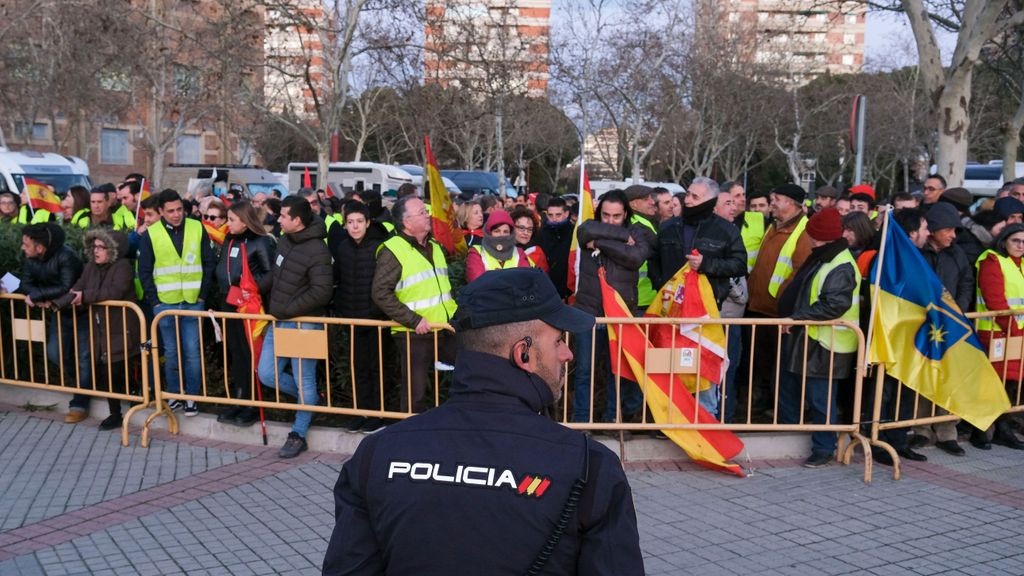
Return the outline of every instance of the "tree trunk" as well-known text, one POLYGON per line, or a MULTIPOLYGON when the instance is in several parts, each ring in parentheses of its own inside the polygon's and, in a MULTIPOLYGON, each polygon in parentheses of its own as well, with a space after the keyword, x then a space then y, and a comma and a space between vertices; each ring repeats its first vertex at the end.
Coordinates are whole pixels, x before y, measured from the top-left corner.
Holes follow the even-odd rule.
MULTIPOLYGON (((318 162, 317 183, 314 188, 326 190, 328 181, 330 158, 330 137, 326 139, 321 139, 317 144, 317 158, 318 162)), ((341 189, 337 190, 339 194, 343 192, 341 189)))
POLYGON ((1003 129, 1004 137, 1002 158, 1003 160, 1003 178, 1005 182, 1011 181, 1017 177, 1016 168, 1017 155, 1021 139, 1021 132, 1024 127, 1024 94, 1021 99, 1013 116, 1004 124, 1003 129))
POLYGON ((959 74, 952 74, 939 94, 936 107, 937 117, 937 173, 946 179, 948 188, 962 186, 968 153, 968 131, 970 123, 969 107, 973 67, 964 67, 959 74))

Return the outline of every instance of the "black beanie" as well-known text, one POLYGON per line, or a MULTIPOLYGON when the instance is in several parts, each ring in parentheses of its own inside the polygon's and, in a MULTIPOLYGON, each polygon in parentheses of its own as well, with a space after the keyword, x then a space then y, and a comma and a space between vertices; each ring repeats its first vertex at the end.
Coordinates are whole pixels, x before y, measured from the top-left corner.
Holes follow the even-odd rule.
POLYGON ((773 189, 771 193, 789 197, 798 204, 802 204, 806 197, 806 191, 801 187, 795 184, 787 183, 773 189))

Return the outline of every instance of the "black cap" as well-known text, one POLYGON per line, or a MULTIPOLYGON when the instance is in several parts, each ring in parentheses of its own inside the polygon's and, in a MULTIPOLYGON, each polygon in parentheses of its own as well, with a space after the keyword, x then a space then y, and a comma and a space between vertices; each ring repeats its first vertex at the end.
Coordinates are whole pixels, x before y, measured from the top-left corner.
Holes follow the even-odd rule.
POLYGON ((939 202, 932 206, 927 212, 925 216, 930 231, 936 231, 944 229, 961 227, 961 220, 958 212, 952 204, 939 202))
POLYGON ((458 308, 450 323, 456 331, 484 328, 490 326, 535 320, 541 320, 553 327, 564 331, 575 332, 590 331, 596 321, 592 315, 564 304, 546 273, 536 268, 513 268, 487 272, 463 288, 458 295, 458 308))
POLYGON ((100 185, 93 187, 90 192, 113 194, 117 192, 116 187, 111 183, 105 183, 100 185))
POLYGON ((771 193, 774 194, 788 197, 798 204, 802 204, 806 198, 806 191, 801 187, 795 184, 787 183, 779 186, 772 190, 771 193))

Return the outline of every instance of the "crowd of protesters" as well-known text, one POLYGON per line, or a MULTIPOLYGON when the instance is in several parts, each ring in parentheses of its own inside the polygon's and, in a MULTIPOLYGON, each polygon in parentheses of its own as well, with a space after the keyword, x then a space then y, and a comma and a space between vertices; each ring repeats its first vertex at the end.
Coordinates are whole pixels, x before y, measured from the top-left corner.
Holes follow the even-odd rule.
MULTIPOLYGON (((274 331, 325 331, 324 323, 291 321, 300 316, 394 320, 393 342, 379 342, 375 327, 354 327, 350 339, 355 409, 382 410, 381 353, 396 357, 401 373, 397 410, 414 413, 426 410, 429 373, 454 362, 451 335, 431 329, 450 320, 456 308, 447 252, 432 237, 431 208, 415 185, 403 185, 387 208, 378 190, 350 192, 344 200, 307 187, 283 198, 259 194, 249 199, 237 189, 195 200, 169 189, 145 198, 142 174, 130 174, 121 184, 69 189, 57 214, 27 208, 27 198, 0 192, 0 221, 23 225, 21 288, 29 306, 54 310, 47 337, 47 355, 62 379, 90 389, 94 377, 114 391, 130 395, 138 390, 140 321, 95 304, 109 300, 138 301, 148 320, 163 311, 250 310, 253 303, 280 320, 266 329, 261 350, 253 348, 252 324, 234 318, 225 322, 230 397, 248 400, 260 384, 309 406, 321 401, 318 360, 275 356, 274 331), (65 226, 85 229, 84 258, 65 244, 65 226)), ((578 224, 576 195, 457 198, 456 223, 466 240, 465 282, 505 268, 536 267, 547 273, 561 297, 595 316, 604 316, 598 269, 636 315, 642 315, 664 285, 685 265, 706 276, 722 317, 855 322, 866 331, 870 315, 869 270, 879 251, 881 226, 892 206, 890 225, 904 229, 962 311, 1024 308, 1024 178, 1005 185, 995 197, 977 202, 964 188, 948 188, 940 176, 926 178, 920 196, 901 192, 882 204, 870 185, 818 188, 812 199, 802 187, 786 183, 766 193, 748 193, 742 184, 695 177, 684 194, 637 184, 599 196, 592 219, 578 224), (575 238, 581 257, 576 270, 568 257, 575 238)), ((794 326, 752 331, 747 327, 726 330, 728 371, 698 398, 704 410, 725 422, 796 422, 835 423, 848 417, 858 338, 850 329, 794 326)), ((643 393, 638 383, 612 375, 607 327, 599 324, 594 331, 572 335, 576 359, 567 406, 572 421, 637 422, 644 418, 643 393), (590 382, 604 382, 602 399, 590 382)), ((204 382, 199 316, 167 317, 157 326, 165 390, 199 396, 204 382)), ((917 449, 930 443, 951 454, 963 455, 956 421, 884 432, 885 438, 904 459, 925 460, 917 449)), ((897 402, 898 381, 884 380, 882 419, 932 414, 928 400, 897 402)), ((994 443, 1023 450, 1010 417, 1001 417, 990 432, 966 428, 973 446, 986 450, 994 443)), ((304 450, 313 413, 299 410, 280 457, 294 457, 304 450)), ((835 456, 836 434, 815 431, 807 467, 826 466, 835 456)), ((236 406, 217 415, 221 423, 246 427, 257 421, 256 409, 236 406)), ((1017 335, 1024 324, 1008 317, 980 326, 985 343, 997 332, 1017 335)), ((348 422, 350 432, 373 433, 387 424, 381 417, 357 417, 348 422)), ((89 396, 75 394, 65 421, 76 424, 88 416, 89 396)), ((1021 364, 1012 360, 998 366, 1015 400, 1021 364)), ((121 426, 120 400, 112 399, 104 430, 121 426)), ((170 401, 170 408, 192 417, 200 410, 193 401, 170 401)))

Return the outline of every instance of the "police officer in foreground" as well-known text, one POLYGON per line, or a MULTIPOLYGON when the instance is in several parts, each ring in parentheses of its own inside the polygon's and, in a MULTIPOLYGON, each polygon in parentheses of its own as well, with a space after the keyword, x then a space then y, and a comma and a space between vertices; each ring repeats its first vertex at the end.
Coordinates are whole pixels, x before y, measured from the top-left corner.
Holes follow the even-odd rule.
POLYGON ((324 561, 323 574, 604 574, 631 575, 644 573, 631 490, 617 457, 604 447, 538 413, 560 397, 567 363, 573 358, 562 334, 592 329, 594 317, 564 305, 546 274, 533 267, 488 272, 462 289, 453 323, 460 344, 450 396, 445 405, 408 419, 364 440, 342 470, 335 488, 336 524, 324 561))

